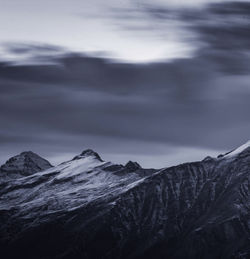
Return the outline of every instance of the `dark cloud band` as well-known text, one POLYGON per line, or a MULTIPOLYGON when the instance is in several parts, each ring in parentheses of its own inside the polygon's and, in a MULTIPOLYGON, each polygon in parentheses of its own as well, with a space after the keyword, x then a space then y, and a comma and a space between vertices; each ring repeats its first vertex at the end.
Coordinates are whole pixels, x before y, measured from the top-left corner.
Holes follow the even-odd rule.
MULTIPOLYGON (((71 151, 78 141, 68 141, 68 139, 85 139, 89 136, 95 136, 101 140, 113 138, 117 146, 125 140, 144 142, 218 149, 234 146, 248 138, 250 130, 249 111, 250 88, 249 87, 250 73, 246 67, 250 67, 249 49, 250 35, 246 26, 246 21, 242 22, 237 18, 242 16, 249 20, 247 9, 249 4, 232 2, 226 4, 214 5, 202 10, 205 14, 193 12, 185 16, 180 13, 179 17, 187 21, 195 32, 199 35, 203 44, 191 58, 176 59, 167 63, 132 64, 112 61, 108 59, 67 52, 53 46, 13 46, 8 49, 16 54, 31 53, 31 60, 43 60, 43 64, 13 64, 5 61, 0 64, 0 119, 1 123, 0 136, 0 143, 6 147, 13 147, 13 143, 46 143, 46 147, 56 147, 57 152, 66 145, 71 151), (232 26, 226 22, 233 17, 238 20, 232 26), (218 19, 216 23, 210 21, 209 15, 218 19), (53 137, 51 142, 51 136, 61 136, 61 138, 53 137)), ((151 19, 166 19, 165 10, 157 9, 151 10, 146 11, 151 13, 151 19)))

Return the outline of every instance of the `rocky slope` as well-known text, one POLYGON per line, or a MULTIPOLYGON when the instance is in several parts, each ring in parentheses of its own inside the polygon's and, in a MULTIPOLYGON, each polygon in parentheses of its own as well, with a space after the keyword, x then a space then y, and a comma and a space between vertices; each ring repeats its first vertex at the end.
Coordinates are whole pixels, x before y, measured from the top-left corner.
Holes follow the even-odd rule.
POLYGON ((89 149, 73 159, 58 166, 17 179, 5 180, 0 186, 0 252, 6 258, 140 258, 250 258, 250 142, 241 147, 217 158, 206 157, 203 161, 183 164, 159 170, 144 170, 136 162, 130 162, 124 166, 103 161, 98 154, 89 149))

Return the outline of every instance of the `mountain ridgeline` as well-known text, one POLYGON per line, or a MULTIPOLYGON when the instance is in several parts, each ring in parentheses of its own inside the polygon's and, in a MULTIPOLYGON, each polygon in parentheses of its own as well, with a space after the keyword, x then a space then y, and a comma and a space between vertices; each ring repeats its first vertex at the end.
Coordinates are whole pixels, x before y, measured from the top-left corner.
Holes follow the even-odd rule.
POLYGON ((103 161, 97 153, 91 150, 86 150, 71 160, 54 167, 46 160, 31 152, 24 152, 8 160, 0 169, 0 250, 2 258, 53 259, 51 258, 74 259, 143 259, 181 259, 250 258, 250 141, 246 144, 226 154, 216 158, 208 157, 198 162, 187 163, 172 167, 160 169, 143 169, 138 163, 129 161, 125 166, 103 161))

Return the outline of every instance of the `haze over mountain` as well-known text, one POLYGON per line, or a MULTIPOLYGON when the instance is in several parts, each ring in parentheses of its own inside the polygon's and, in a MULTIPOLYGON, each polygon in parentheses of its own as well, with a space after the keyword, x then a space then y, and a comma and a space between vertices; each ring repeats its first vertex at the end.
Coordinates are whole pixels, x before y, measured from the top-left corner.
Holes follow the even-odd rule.
POLYGON ((107 258, 111 259, 128 258, 198 258, 250 258, 250 141, 240 147, 230 152, 220 155, 216 158, 208 157, 201 161, 182 164, 172 167, 160 169, 143 169, 138 163, 129 161, 125 166, 103 161, 99 154, 89 149, 84 151, 70 160, 53 167, 48 162, 32 152, 25 152, 10 159, 0 168, 0 246, 1 256, 6 259, 25 258, 30 259, 65 258, 84 258, 88 259, 107 258))

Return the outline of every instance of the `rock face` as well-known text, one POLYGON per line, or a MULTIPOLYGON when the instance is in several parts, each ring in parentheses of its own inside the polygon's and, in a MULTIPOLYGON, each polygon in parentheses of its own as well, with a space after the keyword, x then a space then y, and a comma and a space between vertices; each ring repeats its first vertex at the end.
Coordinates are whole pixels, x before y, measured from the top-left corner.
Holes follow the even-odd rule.
POLYGON ((158 170, 146 170, 134 165, 124 166, 101 161, 91 154, 84 155, 53 168, 15 180, 7 181, 0 187, 0 251, 4 258, 83 258, 90 259, 103 258, 107 259, 144 258, 193 258, 250 258, 250 145, 245 145, 218 158, 208 158, 198 162, 182 164, 177 166, 158 170))
POLYGON ((141 167, 137 162, 135 162, 129 161, 125 166, 128 170, 132 172, 137 170, 142 168, 141 167))
POLYGON ((0 178, 2 174, 3 175, 4 175, 11 178, 15 178, 23 176, 27 176, 32 174, 49 168, 53 166, 46 160, 42 158, 36 154, 30 151, 26 152, 23 152, 20 154, 9 159, 5 164, 0 167, 0 178))

